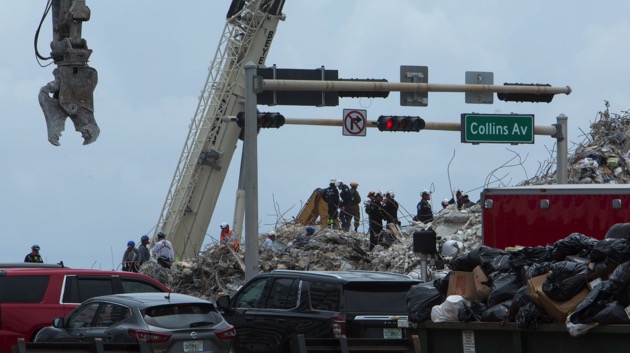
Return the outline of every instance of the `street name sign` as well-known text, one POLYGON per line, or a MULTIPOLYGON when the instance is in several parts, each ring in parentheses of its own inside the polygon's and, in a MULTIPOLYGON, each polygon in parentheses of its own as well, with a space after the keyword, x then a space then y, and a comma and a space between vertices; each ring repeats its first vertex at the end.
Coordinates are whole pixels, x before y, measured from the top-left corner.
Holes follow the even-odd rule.
POLYGON ((521 144, 534 144, 534 114, 487 114, 465 113, 461 115, 461 142, 477 144, 480 143, 498 143, 521 144))

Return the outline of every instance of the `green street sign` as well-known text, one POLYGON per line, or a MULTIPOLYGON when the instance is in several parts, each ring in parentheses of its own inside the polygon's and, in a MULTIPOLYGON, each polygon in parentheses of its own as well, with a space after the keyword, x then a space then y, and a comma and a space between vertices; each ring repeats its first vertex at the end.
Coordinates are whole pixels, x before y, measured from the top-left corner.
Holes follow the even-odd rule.
POLYGON ((523 115, 517 114, 471 114, 461 114, 461 142, 477 144, 480 143, 499 143, 522 144, 534 144, 534 114, 528 114, 523 115))

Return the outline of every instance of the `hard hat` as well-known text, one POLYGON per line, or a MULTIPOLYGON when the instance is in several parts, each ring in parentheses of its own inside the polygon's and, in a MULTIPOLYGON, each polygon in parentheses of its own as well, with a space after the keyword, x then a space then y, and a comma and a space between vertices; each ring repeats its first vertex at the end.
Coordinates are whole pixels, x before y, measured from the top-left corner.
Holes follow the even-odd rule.
POLYGON ((457 255, 459 252, 463 247, 463 243, 453 240, 448 240, 443 244, 441 252, 441 255, 447 257, 451 257, 457 255))
POLYGON ((358 187, 359 185, 358 183, 353 181, 353 182, 350 183, 350 186, 353 187, 358 187))
POLYGON ((449 199, 446 198, 442 200, 441 203, 443 207, 446 207, 449 203, 449 199))
POLYGON ((392 198, 396 197, 395 196, 394 192, 392 191, 387 191, 386 194, 386 196, 390 196, 392 198))
POLYGON ((338 188, 341 184, 343 184, 342 180, 337 179, 335 184, 338 188))
POLYGON ((135 242, 131 240, 129 242, 128 240, 127 246, 130 247, 135 247, 135 242))
POLYGON ((333 178, 334 179, 330 179, 330 184, 336 184, 337 180, 333 178))
POLYGON ((313 234, 315 230, 314 228, 309 226, 310 227, 306 227, 306 232, 309 234, 313 234))
POLYGON ((165 238, 165 234, 161 231, 157 233, 157 237, 160 238, 165 238))
POLYGON ((383 197, 382 193, 379 191, 375 193, 375 197, 383 197))
POLYGON ((268 237, 273 238, 271 237, 275 238, 276 234, 275 231, 272 231, 268 232, 268 237))
POLYGON ((40 250, 40 246, 36 244, 35 244, 30 248, 33 250, 40 250))
POLYGON ((149 237, 147 235, 143 235, 141 238, 141 242, 145 241, 149 241, 149 237))
POLYGON ((425 189, 425 190, 422 191, 421 196, 428 195, 429 193, 429 191, 425 189))
POLYGON ((223 229, 230 227, 228 226, 230 225, 226 222, 222 222, 220 225, 220 228, 223 229))
POLYGON ((376 195, 375 194, 375 192, 374 191, 370 191, 368 194, 368 197, 376 195))

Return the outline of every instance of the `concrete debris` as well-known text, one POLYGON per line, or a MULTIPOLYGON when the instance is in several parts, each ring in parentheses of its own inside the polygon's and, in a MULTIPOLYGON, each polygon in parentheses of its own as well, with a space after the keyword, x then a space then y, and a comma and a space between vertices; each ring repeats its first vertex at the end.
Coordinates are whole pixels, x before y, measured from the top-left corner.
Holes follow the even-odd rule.
MULTIPOLYGON (((435 229, 438 239, 438 248, 448 240, 455 240, 464 246, 454 257, 477 248, 482 244, 481 217, 481 205, 475 204, 460 211, 452 204, 439 212, 431 223, 412 222, 402 228, 400 239, 389 237, 394 242, 378 245, 369 253, 368 234, 351 231, 344 231, 315 226, 316 232, 305 246, 300 247, 293 245, 296 237, 305 233, 305 225, 287 224, 276 229, 276 240, 271 251, 260 252, 259 256, 261 273, 279 269, 304 270, 325 270, 329 271, 353 269, 403 273, 420 278, 420 260, 413 252, 413 232, 430 228, 435 229)), ((610 114, 607 110, 599 114, 599 120, 591 125, 591 132, 584 143, 577 146, 573 155, 569 157, 569 183, 628 183, 630 179, 629 132, 630 116, 627 112, 621 115, 610 114)), ((143 266, 140 271, 170 286, 175 292, 188 294, 215 301, 221 295, 234 293, 244 282, 244 273, 234 257, 222 244, 210 244, 195 258, 175 263, 170 270, 163 269, 152 260, 143 266)), ((535 177, 518 185, 538 185, 555 183, 554 162, 546 162, 535 177)), ((443 277, 439 270, 449 259, 440 259, 439 252, 437 258, 431 258, 429 266, 432 270, 430 279, 443 277)), ((259 238, 259 245, 265 239, 264 235, 259 238)), ((236 255, 244 258, 243 252, 236 255)), ((241 243, 241 251, 246 247, 241 243)))
MULTIPOLYGON (((400 240, 390 237, 395 240, 390 244, 385 243, 377 245, 372 252, 368 252, 369 243, 367 234, 315 226, 316 231, 305 246, 300 247, 293 245, 296 237, 305 233, 305 225, 288 224, 275 229, 276 239, 271 251, 259 251, 260 272, 266 272, 278 269, 335 271, 340 270, 369 270, 410 274, 415 277, 420 278, 420 259, 413 252, 413 232, 433 227, 442 243, 450 238, 464 243, 462 252, 474 249, 481 244, 480 205, 459 211, 452 204, 437 215, 432 223, 413 222, 402 229, 402 235, 400 240)), ((176 262, 170 270, 164 269, 154 261, 150 261, 141 267, 140 272, 150 276, 168 285, 176 292, 213 300, 224 294, 232 294, 244 283, 244 274, 233 255, 222 244, 212 244, 204 249, 196 258, 180 262, 176 262)), ((259 245, 265 239, 264 235, 259 238, 259 245)), ((244 254, 239 252, 238 256, 244 259, 244 254)))

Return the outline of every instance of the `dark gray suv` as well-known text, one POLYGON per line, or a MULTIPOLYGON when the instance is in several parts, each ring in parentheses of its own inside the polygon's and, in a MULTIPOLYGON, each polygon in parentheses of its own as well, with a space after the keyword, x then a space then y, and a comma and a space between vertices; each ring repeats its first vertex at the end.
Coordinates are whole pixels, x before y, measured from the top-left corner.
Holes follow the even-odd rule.
POLYGON ((217 304, 226 320, 237 329, 237 350, 242 353, 247 352, 290 352, 290 341, 298 334, 303 334, 307 338, 331 338, 343 336, 349 337, 391 339, 406 338, 407 316, 406 296, 410 287, 421 282, 406 275, 391 273, 364 271, 301 271, 278 270, 267 273, 260 274, 249 281, 231 297, 225 296, 218 298, 217 304))

